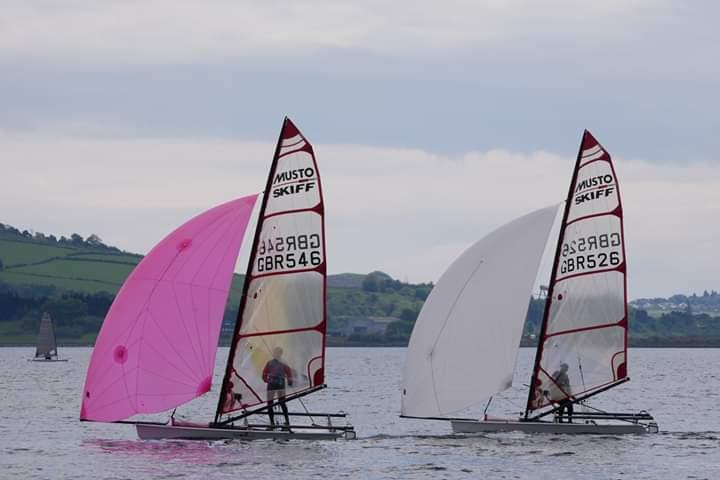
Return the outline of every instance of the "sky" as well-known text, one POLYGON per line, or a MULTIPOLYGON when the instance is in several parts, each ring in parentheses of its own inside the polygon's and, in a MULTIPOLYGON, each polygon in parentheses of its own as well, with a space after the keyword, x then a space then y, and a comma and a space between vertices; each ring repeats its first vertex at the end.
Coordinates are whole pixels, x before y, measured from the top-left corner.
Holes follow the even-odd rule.
POLYGON ((710 1, 614 0, 585 5, 567 0, 539 2, 514 0, 408 1, 299 0, 295 2, 227 0, 206 1, 5 0, 0 25, 0 222, 56 235, 97 233, 106 243, 143 254, 177 225, 214 204, 262 190, 283 116, 289 115, 314 145, 326 193, 328 260, 330 273, 382 271, 412 282, 436 281, 456 256, 491 230, 523 213, 564 200, 583 128, 589 128, 613 156, 623 196, 631 298, 718 290, 720 154, 717 144, 720 68, 720 34, 714 24, 720 13, 720 5, 710 1))

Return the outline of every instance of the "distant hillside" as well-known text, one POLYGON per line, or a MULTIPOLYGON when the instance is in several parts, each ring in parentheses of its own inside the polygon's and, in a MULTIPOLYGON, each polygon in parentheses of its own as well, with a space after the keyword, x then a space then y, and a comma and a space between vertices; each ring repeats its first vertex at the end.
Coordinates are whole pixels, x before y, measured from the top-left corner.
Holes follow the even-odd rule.
POLYGON ((720 295, 717 291, 713 290, 709 292, 706 290, 700 295, 695 294, 687 295, 678 294, 667 298, 642 298, 634 300, 630 303, 636 308, 647 311, 650 316, 659 317, 660 315, 674 311, 679 311, 700 314, 706 314, 710 316, 716 317, 720 316, 720 295))
MULTIPOLYGON (((48 311, 55 321, 59 340, 64 343, 92 344, 118 289, 142 257, 104 244, 96 234, 85 238, 75 233, 68 238, 22 231, 0 223, 0 344, 33 344, 42 312, 48 311)), ((399 281, 382 272, 372 272, 368 274, 345 273, 329 276, 327 302, 329 345, 405 345, 422 306, 432 288, 432 284, 410 284, 399 281)), ((669 298, 639 299, 631 302, 630 345, 662 346, 720 346, 720 304, 720 295, 712 290, 699 295, 676 295, 669 298)), ((544 299, 531 299, 523 333, 523 344, 529 345, 536 341, 544 307, 544 299)), ((234 325, 241 293, 243 276, 235 274, 221 334, 227 339, 234 325)))
MULTIPOLYGON (((91 343, 116 293, 142 256, 105 245, 97 235, 91 235, 86 239, 76 233, 67 238, 24 231, 0 223, 0 343, 32 343, 37 327, 37 323, 43 311, 49 311, 55 320, 60 338, 77 343, 91 343)), ((432 286, 428 284, 413 285, 400 282, 381 272, 373 272, 368 275, 349 273, 328 276, 328 330, 334 334, 332 342, 346 344, 374 342, 395 344, 406 342, 415 319, 432 286), (368 321, 383 325, 381 331, 365 328, 368 321)), ((243 276, 236 274, 233 280, 223 328, 223 335, 228 336, 234 323, 242 291, 243 276)))

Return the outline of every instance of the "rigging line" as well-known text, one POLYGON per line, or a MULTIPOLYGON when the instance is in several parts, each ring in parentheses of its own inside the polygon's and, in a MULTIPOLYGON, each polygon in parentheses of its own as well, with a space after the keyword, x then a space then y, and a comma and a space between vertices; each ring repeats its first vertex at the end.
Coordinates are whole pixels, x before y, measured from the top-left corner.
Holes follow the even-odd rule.
POLYGON ((580 354, 578 352, 577 356, 578 358, 578 362, 579 370, 584 392, 586 389, 586 388, 582 366, 580 354))
POLYGON ((302 399, 303 398, 298 398, 298 400, 302 406, 305 411, 305 412, 310 418, 311 423, 313 426, 317 426, 316 422, 315 422, 314 418, 307 408, 302 399))

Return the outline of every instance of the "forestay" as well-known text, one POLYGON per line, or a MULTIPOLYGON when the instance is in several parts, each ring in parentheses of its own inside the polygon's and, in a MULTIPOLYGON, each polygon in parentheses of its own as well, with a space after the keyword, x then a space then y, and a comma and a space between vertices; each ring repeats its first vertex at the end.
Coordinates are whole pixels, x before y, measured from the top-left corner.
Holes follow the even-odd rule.
POLYGON ((511 386, 516 357, 532 289, 552 224, 557 212, 557 206, 551 206, 525 215, 495 230, 472 246, 456 259, 436 284, 424 305, 414 327, 408 348, 402 383, 402 414, 406 416, 444 416, 478 403, 511 386))
POLYGON ((121 420, 138 413, 162 412, 182 404, 210 390, 219 334, 236 260, 257 195, 251 195, 224 204, 196 216, 163 239, 135 268, 120 290, 105 319, 94 348, 86 378, 80 416, 82 420, 112 421, 121 420))
POLYGON ((284 395, 299 394, 323 383, 326 321, 325 301, 326 271, 324 228, 324 209, 321 184, 312 146, 290 120, 285 118, 268 179, 247 274, 216 418, 223 414, 267 402, 267 386, 262 373, 277 347, 282 349, 281 361, 289 368, 291 381, 285 386, 284 395))
POLYGON ((57 345, 52 320, 49 313, 45 312, 42 316, 36 344, 36 350, 35 357, 38 358, 57 357, 57 345))
POLYGON ((578 396, 609 385, 625 378, 627 374, 627 327, 626 260, 624 244, 623 215, 617 179, 610 156, 589 132, 585 130, 570 187, 559 238, 559 242, 548 292, 549 297, 544 317, 528 405, 528 411, 574 396, 578 396), (555 381, 561 370, 566 369, 570 387, 563 386, 564 381, 555 381))

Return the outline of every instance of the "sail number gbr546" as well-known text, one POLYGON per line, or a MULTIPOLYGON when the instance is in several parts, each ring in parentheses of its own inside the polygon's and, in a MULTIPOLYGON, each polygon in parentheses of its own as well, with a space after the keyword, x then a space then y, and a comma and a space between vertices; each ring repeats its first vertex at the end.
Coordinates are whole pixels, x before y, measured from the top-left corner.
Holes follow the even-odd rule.
POLYGON ((256 261, 256 272, 261 273, 269 273, 282 270, 288 270, 312 268, 322 264, 321 239, 319 233, 282 236, 261 240, 258 247, 256 261))
POLYGON ((580 236, 563 243, 561 252, 560 275, 580 273, 595 270, 603 270, 616 267, 622 263, 622 240, 618 232, 592 235, 580 236))

